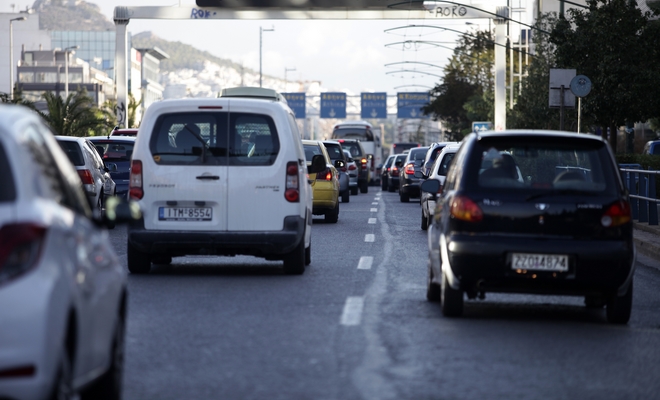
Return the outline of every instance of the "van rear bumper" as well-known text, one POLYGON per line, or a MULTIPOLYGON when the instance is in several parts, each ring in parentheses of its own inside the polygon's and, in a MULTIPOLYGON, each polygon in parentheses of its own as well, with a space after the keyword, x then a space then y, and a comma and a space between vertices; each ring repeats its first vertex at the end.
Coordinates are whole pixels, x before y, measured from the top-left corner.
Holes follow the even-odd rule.
POLYGON ((186 255, 249 255, 271 259, 281 259, 281 256, 290 252, 304 239, 305 225, 305 219, 298 216, 286 216, 283 222, 283 230, 276 231, 171 231, 145 230, 143 221, 137 221, 131 224, 128 229, 128 243, 141 252, 157 255, 181 256, 186 255))

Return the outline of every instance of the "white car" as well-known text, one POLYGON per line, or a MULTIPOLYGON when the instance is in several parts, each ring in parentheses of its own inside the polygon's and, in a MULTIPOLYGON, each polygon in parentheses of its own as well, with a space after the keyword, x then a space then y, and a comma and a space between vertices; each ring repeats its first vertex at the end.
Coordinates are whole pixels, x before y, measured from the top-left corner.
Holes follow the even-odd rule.
MULTIPOLYGON (((131 273, 148 273, 153 263, 169 264, 173 257, 199 254, 212 255, 250 255, 271 260, 283 260, 285 274, 302 274, 311 260, 312 193, 307 177, 308 170, 301 140, 294 114, 282 96, 273 90, 258 88, 224 89, 220 98, 175 99, 156 102, 149 107, 139 129, 132 156, 129 197, 139 202, 144 217, 140 222, 129 226, 127 245, 128 268, 131 273)), ((325 170, 325 160, 320 155, 312 161, 309 174, 325 170)))
POLYGON ((0 399, 69 399, 79 394, 82 399, 120 399, 124 328, 126 313, 126 273, 112 247, 102 219, 93 215, 84 194, 79 176, 49 129, 37 114, 21 106, 0 104, 0 245, 0 363, 0 399))
MULTIPOLYGON (((424 179, 437 179, 440 183, 440 191, 437 193, 430 193, 421 191, 420 198, 420 202, 422 210, 421 217, 421 226, 422 230, 427 230, 432 221, 436 204, 437 195, 441 195, 444 183, 449 167, 456 153, 460 147, 460 144, 447 144, 437 156, 435 161, 430 168, 430 174, 426 177, 422 172, 420 176, 424 179)), ((420 173, 418 172, 416 176, 420 173)))

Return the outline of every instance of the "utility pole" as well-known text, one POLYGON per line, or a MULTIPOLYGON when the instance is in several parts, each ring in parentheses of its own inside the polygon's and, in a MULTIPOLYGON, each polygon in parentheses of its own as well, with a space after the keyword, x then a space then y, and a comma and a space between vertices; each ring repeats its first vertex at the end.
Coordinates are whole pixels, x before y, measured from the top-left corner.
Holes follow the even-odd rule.
POLYGON ((259 45, 259 87, 262 87, 262 36, 263 32, 275 31, 273 26, 271 29, 265 29, 260 26, 259 45))

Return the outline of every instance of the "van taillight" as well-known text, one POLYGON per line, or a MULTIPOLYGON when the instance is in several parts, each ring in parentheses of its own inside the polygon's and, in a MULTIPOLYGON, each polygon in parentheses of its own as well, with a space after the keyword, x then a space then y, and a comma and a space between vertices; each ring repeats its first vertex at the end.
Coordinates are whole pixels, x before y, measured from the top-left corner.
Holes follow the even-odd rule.
POLYGON ((622 200, 611 205, 606 211, 601 218, 601 224, 605 227, 614 227, 622 225, 628 223, 631 219, 631 211, 629 203, 622 200))
POLYGON ((85 169, 83 170, 79 170, 77 171, 81 179, 83 184, 90 184, 88 185, 94 184, 94 181, 90 170, 85 169))
POLYGON ((129 198, 139 200, 143 198, 144 194, 143 187, 143 182, 142 165, 141 161, 137 160, 133 160, 131 164, 130 178, 129 185, 129 198))
POLYGON ((300 195, 299 176, 299 168, 297 162, 292 161, 287 163, 286 173, 285 194, 285 199, 290 202, 299 202, 300 195))
POLYGON ((40 257, 42 245, 47 231, 45 227, 36 224, 28 223, 5 224, 0 230, 0 284, 1 284, 29 270, 36 265, 40 257))

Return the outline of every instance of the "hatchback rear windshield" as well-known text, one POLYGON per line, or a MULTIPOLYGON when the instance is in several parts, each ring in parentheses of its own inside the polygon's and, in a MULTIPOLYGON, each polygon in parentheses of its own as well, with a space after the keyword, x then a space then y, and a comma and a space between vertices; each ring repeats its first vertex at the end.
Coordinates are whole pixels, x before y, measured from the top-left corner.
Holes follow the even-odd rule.
POLYGON ((2 171, 0 174, 0 188, 2 188, 0 191, 0 203, 5 202, 14 201, 16 198, 16 189, 12 171, 5 151, 1 142, 0 145, 0 171, 2 171))
POLYGON ((615 175, 616 171, 603 142, 588 140, 568 140, 564 137, 560 138, 535 137, 531 138, 511 137, 513 138, 489 138, 478 141, 471 154, 471 172, 476 179, 468 179, 483 188, 503 189, 507 190, 516 189, 549 190, 587 193, 616 194, 615 175))
POLYGON ((348 150, 352 156, 353 157, 361 157, 362 155, 361 147, 358 142, 353 142, 345 141, 341 143, 343 149, 348 150))
POLYGON ((366 141, 374 141, 374 136, 371 130, 365 128, 357 127, 348 127, 344 128, 339 128, 334 130, 332 136, 333 139, 346 139, 351 138, 358 139, 366 141))
POLYGON ((413 161, 424 160, 427 152, 428 151, 428 147, 425 147, 421 148, 411 149, 409 155, 409 160, 413 161))
POLYGON ((243 113, 209 112, 196 112, 194 113, 176 113, 163 115, 157 121, 150 140, 150 149, 156 163, 166 165, 243 165, 247 166, 272 165, 279 154, 280 143, 274 121, 267 115, 243 113))
POLYGON ((91 142, 98 148, 99 147, 103 149, 103 160, 112 160, 114 161, 121 160, 129 161, 133 152, 134 144, 133 142, 107 141, 101 141, 95 140, 91 142))
POLYGON ((85 161, 83 156, 82 151, 77 141, 67 141, 61 140, 63 141, 57 141, 74 166, 85 166, 85 161))
POLYGON ((341 145, 337 144, 329 143, 325 143, 325 146, 327 150, 329 156, 331 160, 344 160, 344 157, 341 145))

